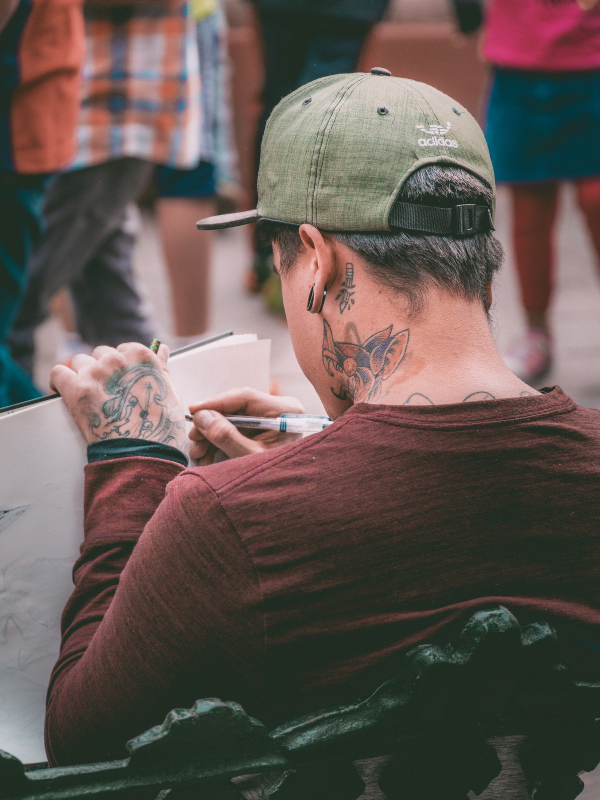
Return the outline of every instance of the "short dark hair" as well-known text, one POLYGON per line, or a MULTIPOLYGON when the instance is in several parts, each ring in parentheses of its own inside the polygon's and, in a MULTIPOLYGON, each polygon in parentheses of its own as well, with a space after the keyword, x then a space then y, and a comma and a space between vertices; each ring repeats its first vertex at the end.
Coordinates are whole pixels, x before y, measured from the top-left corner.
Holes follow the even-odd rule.
MULTIPOLYGON (((503 248, 491 232, 458 238, 408 232, 397 229, 392 231, 362 232, 331 232, 334 238, 355 252, 364 261, 375 280, 407 296, 410 313, 417 314, 422 308, 426 290, 433 285, 438 285, 452 294, 472 300, 479 298, 486 307, 487 289, 503 260, 503 248)), ((449 207, 454 205, 471 203, 492 206, 493 194, 491 187, 467 171, 457 167, 432 164, 415 171, 406 181, 398 196, 398 200, 426 205, 449 207)), ((263 220, 258 223, 258 242, 265 247, 276 241, 280 254, 280 271, 284 274, 292 268, 303 247, 297 225, 263 220)))

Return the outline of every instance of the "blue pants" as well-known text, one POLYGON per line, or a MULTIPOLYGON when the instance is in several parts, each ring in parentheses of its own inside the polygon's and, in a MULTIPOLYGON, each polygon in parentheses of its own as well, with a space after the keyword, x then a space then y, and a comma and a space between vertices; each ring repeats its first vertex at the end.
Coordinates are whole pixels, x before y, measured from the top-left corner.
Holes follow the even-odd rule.
POLYGON ((47 176, 33 175, 20 175, 10 172, 0 172, 0 408, 40 396, 30 377, 15 363, 6 344, 7 336, 16 317, 24 297, 27 283, 27 271, 28 263, 35 245, 41 236, 43 220, 42 213, 47 176))

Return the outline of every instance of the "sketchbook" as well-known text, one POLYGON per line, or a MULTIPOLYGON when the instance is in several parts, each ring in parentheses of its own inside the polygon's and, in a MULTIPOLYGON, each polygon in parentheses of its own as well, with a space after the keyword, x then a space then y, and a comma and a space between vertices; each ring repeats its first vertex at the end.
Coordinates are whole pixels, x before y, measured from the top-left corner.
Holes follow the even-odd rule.
MULTIPOLYGON (((60 398, 53 398, 0 412, 0 747, 28 764, 46 761, 43 739, 45 697, 51 671, 59 653, 61 612, 73 588, 71 572, 83 538, 83 469, 86 462, 86 443, 60 398)), ((230 335, 174 353, 169 361, 169 370, 183 397, 184 407, 237 386, 246 386, 268 392, 270 341, 258 341, 255 334, 230 335)))

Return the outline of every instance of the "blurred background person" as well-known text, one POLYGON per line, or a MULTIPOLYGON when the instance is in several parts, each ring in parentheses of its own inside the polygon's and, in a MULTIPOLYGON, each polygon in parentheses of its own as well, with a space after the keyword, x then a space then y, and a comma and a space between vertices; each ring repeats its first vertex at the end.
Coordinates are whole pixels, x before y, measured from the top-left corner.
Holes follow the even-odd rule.
POLYGON ((70 171, 61 175, 50 188, 45 203, 46 232, 31 261, 29 283, 23 305, 11 336, 12 355, 30 375, 33 369, 35 329, 47 316, 51 299, 61 287, 69 287, 78 335, 72 345, 73 352, 81 352, 101 344, 115 346, 124 341, 137 341, 147 344, 155 334, 142 306, 133 275, 132 259, 136 236, 136 217, 132 206, 151 175, 154 164, 165 164, 182 169, 197 166, 200 156, 200 81, 196 25, 183 0, 140 0, 124 5, 105 0, 94 0, 85 5, 85 20, 87 49, 77 139, 77 152, 70 171))
POLYGON ((74 155, 80 84, 80 72, 84 51, 84 34, 80 0, 4 0, 0 6, 0 383, 0 407, 30 399, 39 395, 30 378, 11 358, 6 339, 24 296, 28 263, 33 247, 41 235, 43 198, 50 175, 67 164, 74 155))
POLYGON ((554 264, 553 237, 560 181, 574 181, 578 204, 584 216, 596 254, 600 258, 600 150, 597 132, 600 128, 600 6, 590 0, 491 0, 487 13, 483 53, 494 69, 487 113, 486 133, 497 181, 509 184, 512 198, 513 245, 527 327, 524 338, 505 353, 505 360, 510 369, 525 382, 540 380, 552 365, 553 343, 548 321, 548 309, 552 293, 554 264))
MULTIPOLYGON (((267 120, 275 106, 283 97, 302 85, 328 75, 355 71, 363 43, 373 24, 383 17, 388 0, 253 0, 256 8, 263 48, 265 76, 262 94, 263 112, 259 122, 255 152, 256 168, 258 164, 261 142, 267 120)), ((259 290, 272 274, 272 257, 270 248, 256 250, 252 271, 248 274, 248 289, 259 290)))
POLYGON ((217 0, 190 0, 189 11, 196 22, 201 76, 200 106, 201 112, 201 162, 191 171, 162 165, 157 169, 156 178, 159 199, 156 204, 157 220, 170 283, 175 337, 170 341, 171 349, 191 343, 209 328, 210 270, 213 253, 214 231, 198 231, 195 224, 197 220, 217 213, 217 205, 221 213, 235 210, 240 194, 240 180, 238 160, 234 139, 230 91, 230 66, 227 53, 227 28, 225 18, 217 0))

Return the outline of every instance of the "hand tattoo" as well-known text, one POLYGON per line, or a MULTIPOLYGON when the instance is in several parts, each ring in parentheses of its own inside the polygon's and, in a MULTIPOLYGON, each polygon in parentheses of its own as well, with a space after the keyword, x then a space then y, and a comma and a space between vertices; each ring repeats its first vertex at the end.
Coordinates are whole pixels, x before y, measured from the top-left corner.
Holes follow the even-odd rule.
POLYGON ((392 335, 393 325, 376 333, 362 343, 340 342, 335 341, 329 323, 324 319, 324 332, 322 356, 324 366, 330 376, 341 378, 341 387, 338 392, 331 386, 332 394, 342 400, 346 400, 374 402, 381 394, 382 383, 392 375, 405 356, 409 339, 409 328, 392 335))
POLYGON ((88 413, 90 432, 98 439, 102 440, 110 438, 123 437, 147 439, 182 448, 185 434, 185 427, 182 413, 180 419, 173 419, 173 412, 179 410, 176 403, 169 405, 165 403, 169 395, 169 387, 160 369, 150 361, 143 361, 114 372, 106 384, 106 390, 111 397, 102 404, 102 417, 96 413, 88 413))
POLYGON ((339 306, 340 312, 341 314, 352 305, 356 302, 353 298, 354 292, 349 290, 356 288, 353 282, 353 278, 354 268, 352 262, 346 262, 346 276, 344 281, 341 286, 341 290, 338 294, 335 299, 340 301, 339 306))

